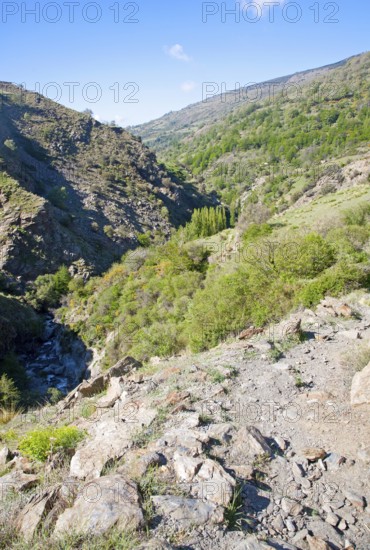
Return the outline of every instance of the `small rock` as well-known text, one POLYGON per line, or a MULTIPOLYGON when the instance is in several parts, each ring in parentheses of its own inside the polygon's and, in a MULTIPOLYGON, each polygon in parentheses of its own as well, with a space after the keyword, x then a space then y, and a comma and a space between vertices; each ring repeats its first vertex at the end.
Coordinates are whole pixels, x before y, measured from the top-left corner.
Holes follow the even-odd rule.
POLYGON ((331 471, 337 471, 346 461, 345 457, 342 456, 335 453, 331 453, 325 458, 324 462, 326 465, 328 470, 331 471))
POLYGON ((128 356, 117 362, 114 366, 109 369, 107 373, 108 377, 112 378, 116 377, 120 377, 134 370, 142 368, 142 363, 129 356, 128 356))
POLYGON ((297 530, 296 527, 295 523, 292 520, 288 519, 285 522, 285 524, 289 532, 295 532, 297 530))
POLYGON ((106 387, 106 380, 104 375, 100 375, 89 381, 84 380, 74 391, 74 392, 83 397, 92 397, 97 394, 101 393, 106 387))
POLYGON ((286 441, 281 437, 280 436, 276 436, 275 438, 274 436, 274 440, 276 444, 281 451, 285 451, 287 449, 288 445, 286 441))
POLYGON ((275 530, 276 531, 280 533, 282 532, 285 526, 283 519, 280 513, 274 519, 271 524, 272 526, 275 530))
POLYGON ((270 447, 265 439, 257 428, 244 426, 237 433, 232 451, 232 455, 239 458, 242 460, 248 458, 254 458, 257 456, 267 454, 265 455, 271 456, 272 452, 270 447))
POLYGON ((302 541, 306 539, 308 535, 309 534, 307 529, 303 529, 297 533, 296 534, 293 538, 292 540, 293 544, 298 544, 302 541))
POLYGON ((309 550, 330 550, 330 548, 328 544, 323 540, 317 537, 308 535, 307 537, 307 541, 309 546, 309 550))
POLYGON ((1 469, 5 468, 6 464, 10 454, 9 449, 5 446, 0 449, 0 467, 1 469))
POLYGON ((363 510, 365 506, 365 502, 363 497, 357 493, 350 491, 342 490, 344 491, 342 491, 347 500, 355 507, 360 510, 363 510))
POLYGON ((0 477, 0 495, 6 495, 9 491, 20 492, 27 490, 38 484, 39 478, 35 475, 23 473, 22 471, 15 471, 0 477))
POLYGON ((349 330, 347 331, 342 331, 338 333, 338 335, 348 339, 353 340, 361 339, 361 333, 356 330, 349 330))
POLYGON ((328 523, 334 527, 335 527, 338 525, 339 519, 334 513, 331 512, 327 514, 326 521, 328 523))
POLYGON ((192 495, 198 498, 212 502, 226 507, 231 501, 236 482, 224 469, 220 464, 210 459, 205 459, 193 480, 193 484, 191 490, 192 495))
POLYGON ((348 527, 347 522, 343 519, 341 519, 338 525, 338 529, 342 531, 344 531, 348 529, 348 527))
POLYGON ((294 462, 292 465, 292 471, 294 476, 300 479, 303 477, 304 477, 305 473, 303 467, 298 463, 294 462))
POLYGON ((195 476, 203 463, 203 460, 199 458, 193 458, 185 455, 177 451, 175 451, 173 458, 173 464, 176 476, 178 481, 183 482, 188 482, 192 481, 195 476))
POLYGON ((309 461, 314 462, 321 459, 325 458, 327 454, 325 450, 321 448, 306 448, 302 450, 302 452, 303 456, 309 460, 309 461))

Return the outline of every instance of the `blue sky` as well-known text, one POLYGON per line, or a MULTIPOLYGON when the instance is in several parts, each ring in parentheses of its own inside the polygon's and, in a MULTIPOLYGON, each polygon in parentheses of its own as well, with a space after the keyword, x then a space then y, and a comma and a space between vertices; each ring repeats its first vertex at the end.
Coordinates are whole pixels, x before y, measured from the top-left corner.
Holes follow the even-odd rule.
POLYGON ((214 83, 214 88, 234 89, 237 83, 244 85, 335 62, 355 54, 369 50, 370 2, 366 0, 329 2, 274 0, 207 2, 196 0, 137 0, 133 2, 107 0, 100 2, 62 1, 58 2, 38 2, 1 2, 0 39, 2 55, 0 80, 24 83, 29 90, 38 89, 49 97, 77 110, 90 108, 99 120, 115 120, 123 126, 144 122, 203 99, 205 83, 214 83))

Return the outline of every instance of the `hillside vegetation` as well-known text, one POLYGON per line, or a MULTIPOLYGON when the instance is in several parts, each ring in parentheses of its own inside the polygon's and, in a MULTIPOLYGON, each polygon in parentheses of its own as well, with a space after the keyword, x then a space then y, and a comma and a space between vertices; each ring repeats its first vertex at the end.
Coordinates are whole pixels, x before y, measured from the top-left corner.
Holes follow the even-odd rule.
MULTIPOLYGON (((207 191, 215 190, 224 202, 233 208, 240 209, 240 199, 254 204, 262 201, 273 212, 279 212, 294 204, 301 197, 310 193, 320 179, 326 178, 326 183, 321 192, 327 194, 339 188, 344 182, 343 167, 348 164, 348 156, 368 151, 370 136, 370 53, 350 59, 332 68, 317 73, 300 73, 280 87, 269 86, 270 94, 249 93, 248 98, 234 103, 232 112, 212 123, 208 121, 203 127, 193 128, 193 134, 188 136, 175 129, 165 145, 157 148, 161 155, 167 162, 179 162, 207 191)), ((223 104, 218 95, 218 103, 223 104)))

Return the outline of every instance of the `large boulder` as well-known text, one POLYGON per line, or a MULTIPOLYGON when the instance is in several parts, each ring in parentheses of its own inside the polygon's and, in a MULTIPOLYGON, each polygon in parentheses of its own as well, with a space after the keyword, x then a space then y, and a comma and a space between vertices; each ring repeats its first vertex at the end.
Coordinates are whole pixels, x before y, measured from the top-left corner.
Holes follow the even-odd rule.
POLYGON ((106 419, 103 419, 92 427, 91 439, 83 442, 77 450, 71 461, 70 468, 70 475, 81 480, 90 480, 99 478, 104 467, 109 461, 119 459, 130 446, 134 433, 151 424, 156 415, 156 411, 152 409, 147 409, 143 406, 139 406, 135 415, 130 421, 121 421, 118 414, 106 419))
POLYGON ((370 405, 370 363, 360 372, 356 373, 354 377, 352 382, 351 393, 351 405, 353 406, 370 405))
POLYGON ((84 484, 72 507, 65 510, 58 519, 53 533, 58 536, 68 533, 100 535, 115 527, 123 531, 137 529, 144 525, 144 519, 139 495, 136 484, 121 475, 113 475, 103 477, 95 481, 84 484))
POLYGON ((185 529, 190 528, 195 525, 200 525, 208 522, 217 523, 221 523, 224 518, 223 510, 214 503, 206 502, 199 499, 192 499, 178 496, 166 495, 161 496, 152 496, 151 499, 156 509, 165 516, 175 521, 180 529, 185 529))

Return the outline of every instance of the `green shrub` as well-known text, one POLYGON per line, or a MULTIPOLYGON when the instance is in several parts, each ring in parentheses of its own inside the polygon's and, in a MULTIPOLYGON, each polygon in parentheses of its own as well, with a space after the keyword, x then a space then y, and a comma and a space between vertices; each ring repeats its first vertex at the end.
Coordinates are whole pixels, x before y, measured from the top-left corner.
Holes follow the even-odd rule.
POLYGON ((66 426, 64 427, 56 428, 50 427, 34 430, 28 433, 19 443, 19 450, 25 455, 37 460, 44 462, 51 452, 61 451, 75 448, 80 441, 84 438, 84 433, 73 426, 66 426))
POLYGON ((66 266, 61 266, 54 275, 48 274, 39 276, 35 281, 32 288, 26 295, 27 301, 36 309, 40 311, 45 311, 50 308, 58 306, 63 295, 67 294, 71 277, 66 266))
POLYGON ((67 191, 65 187, 57 187, 53 189, 47 194, 47 199, 56 207, 63 210, 66 208, 66 200, 67 202, 68 195, 67 191))
POLYGON ((0 377, 0 406, 6 408, 14 406, 19 402, 20 397, 20 393, 15 384, 14 381, 5 374, 0 377))
POLYGON ((143 234, 142 233, 137 235, 137 238, 140 245, 141 246, 145 248, 150 246, 151 242, 151 233, 149 232, 147 232, 143 234))

